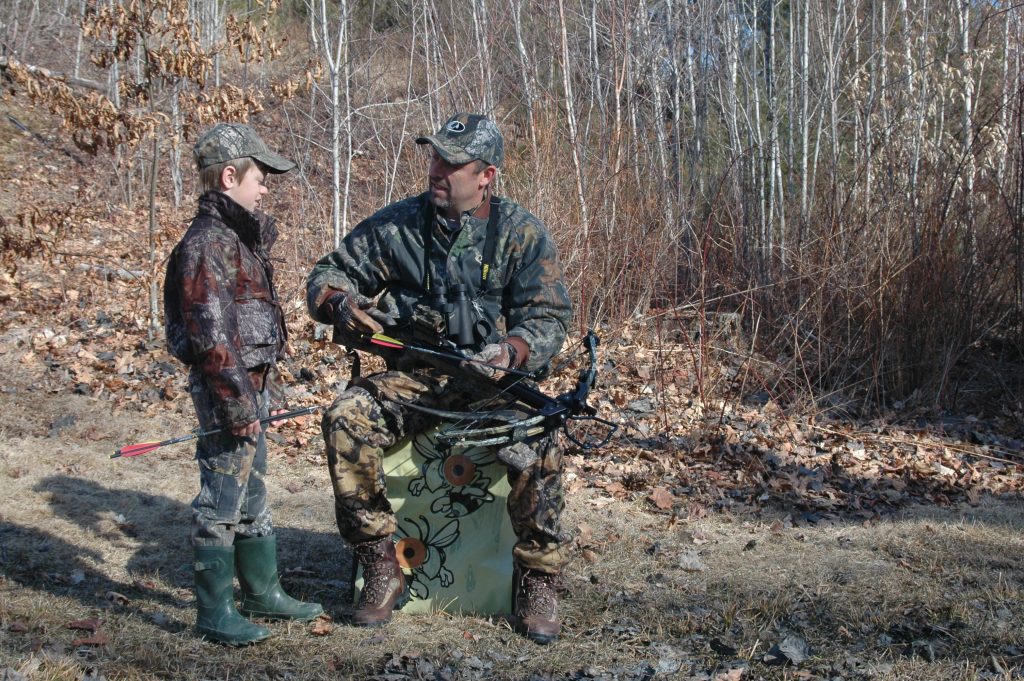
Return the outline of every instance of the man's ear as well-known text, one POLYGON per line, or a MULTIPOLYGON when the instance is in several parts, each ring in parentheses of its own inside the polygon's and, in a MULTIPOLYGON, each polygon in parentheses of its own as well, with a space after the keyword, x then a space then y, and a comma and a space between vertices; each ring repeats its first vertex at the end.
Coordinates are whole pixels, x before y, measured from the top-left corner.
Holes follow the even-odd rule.
POLYGON ((222 189, 230 189, 237 185, 240 179, 238 176, 237 169, 232 165, 228 165, 223 168, 220 174, 220 184, 222 189))
POLYGON ((481 177, 479 181, 482 189, 488 188, 493 182, 498 169, 494 165, 489 165, 481 172, 481 177))

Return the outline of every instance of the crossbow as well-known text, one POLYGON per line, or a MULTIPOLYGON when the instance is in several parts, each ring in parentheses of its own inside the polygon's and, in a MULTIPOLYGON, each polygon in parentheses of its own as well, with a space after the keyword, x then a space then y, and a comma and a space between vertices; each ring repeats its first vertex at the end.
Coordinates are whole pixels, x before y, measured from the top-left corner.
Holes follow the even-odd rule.
MULTIPOLYGON (((580 370, 575 387, 566 393, 552 397, 539 390, 530 379, 539 378, 536 374, 513 369, 494 368, 504 373, 500 379, 487 381, 498 392, 472 411, 446 411, 396 399, 403 406, 435 416, 452 423, 437 433, 434 440, 442 447, 492 446, 534 441, 560 428, 569 440, 584 450, 599 448, 608 442, 619 426, 598 416, 596 410, 587 400, 597 378, 597 347, 600 339, 592 330, 580 341, 589 354, 589 366, 580 370), (596 438, 586 435, 587 426, 597 426, 602 432, 596 438), (503 400, 504 408, 484 408, 503 400), (576 426, 584 435, 574 432, 576 426)), ((376 333, 363 348, 377 353, 382 348, 393 351, 410 352, 422 355, 436 368, 452 377, 482 381, 486 380, 467 371, 464 363, 476 361, 454 347, 402 341, 376 333)))

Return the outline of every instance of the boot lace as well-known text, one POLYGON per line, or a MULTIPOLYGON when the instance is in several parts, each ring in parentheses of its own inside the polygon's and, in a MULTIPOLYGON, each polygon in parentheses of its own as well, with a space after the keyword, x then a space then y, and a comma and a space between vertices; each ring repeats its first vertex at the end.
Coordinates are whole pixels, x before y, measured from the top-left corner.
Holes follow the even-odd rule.
POLYGON ((554 584, 554 577, 546 574, 527 571, 522 579, 518 602, 523 617, 538 616, 549 619, 555 616, 557 605, 557 599, 554 584))
POLYGON ((376 542, 368 546, 360 546, 356 549, 359 561, 363 567, 363 578, 364 582, 359 601, 359 607, 369 604, 378 607, 384 604, 393 591, 392 581, 394 570, 388 556, 383 542, 376 542))

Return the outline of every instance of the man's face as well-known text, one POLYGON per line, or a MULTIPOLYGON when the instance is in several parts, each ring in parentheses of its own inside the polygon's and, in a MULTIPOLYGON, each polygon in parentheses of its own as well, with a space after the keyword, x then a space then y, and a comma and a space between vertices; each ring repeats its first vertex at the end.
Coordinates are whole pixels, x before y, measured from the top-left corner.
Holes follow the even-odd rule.
POLYGON ((262 198, 268 191, 265 181, 266 177, 258 165, 254 165, 244 176, 239 176, 233 165, 225 168, 221 176, 224 188, 223 192, 251 213, 257 209, 262 198))
POLYGON ((455 218, 480 204, 483 200, 486 188, 493 179, 495 171, 494 166, 485 166, 483 170, 478 170, 478 163, 474 161, 464 164, 450 164, 431 147, 431 153, 428 174, 429 189, 432 203, 447 217, 455 218))

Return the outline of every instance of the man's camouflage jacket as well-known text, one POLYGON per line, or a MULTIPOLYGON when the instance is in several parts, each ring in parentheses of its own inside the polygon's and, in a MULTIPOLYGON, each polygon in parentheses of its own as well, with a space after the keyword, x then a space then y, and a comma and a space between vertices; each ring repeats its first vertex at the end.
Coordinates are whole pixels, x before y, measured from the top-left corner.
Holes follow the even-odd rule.
POLYGON ((430 281, 444 282, 447 289, 460 282, 466 285, 476 317, 488 323, 491 333, 479 346, 508 335, 521 337, 531 349, 525 370, 534 370, 545 365, 561 349, 572 314, 570 300, 557 254, 547 229, 539 219, 512 201, 501 199, 494 261, 488 269, 487 284, 483 284, 483 260, 488 218, 464 213, 459 230, 451 232, 431 208, 427 192, 389 205, 357 225, 337 250, 318 261, 307 280, 307 304, 311 315, 320 322, 329 323, 320 305, 335 292, 357 293, 372 299, 380 295, 377 307, 398 320, 409 320, 418 306, 431 304, 424 286, 424 221, 433 219, 430 281))
POLYGON ((271 409, 282 406, 276 362, 283 355, 286 337, 284 318, 273 284, 273 268, 268 254, 277 236, 274 219, 260 212, 250 213, 220 191, 209 191, 200 196, 198 214, 169 258, 164 288, 166 335, 169 352, 192 368, 190 378, 213 397, 215 422, 219 427, 243 425, 258 419, 257 393, 266 383, 271 392, 271 409))

